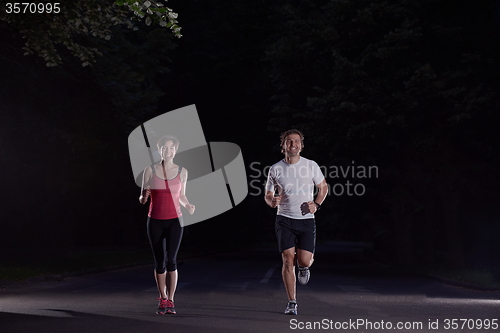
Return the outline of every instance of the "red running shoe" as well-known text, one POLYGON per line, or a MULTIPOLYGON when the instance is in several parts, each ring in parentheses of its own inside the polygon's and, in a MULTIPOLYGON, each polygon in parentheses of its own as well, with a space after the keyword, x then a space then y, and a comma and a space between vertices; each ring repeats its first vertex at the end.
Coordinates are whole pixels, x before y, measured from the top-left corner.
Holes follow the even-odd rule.
POLYGON ((158 314, 164 314, 166 313, 167 305, 169 301, 167 299, 157 298, 159 301, 158 308, 156 312, 158 314))
POLYGON ((169 300, 167 300, 166 303, 166 309, 165 314, 176 314, 175 306, 173 301, 169 300))

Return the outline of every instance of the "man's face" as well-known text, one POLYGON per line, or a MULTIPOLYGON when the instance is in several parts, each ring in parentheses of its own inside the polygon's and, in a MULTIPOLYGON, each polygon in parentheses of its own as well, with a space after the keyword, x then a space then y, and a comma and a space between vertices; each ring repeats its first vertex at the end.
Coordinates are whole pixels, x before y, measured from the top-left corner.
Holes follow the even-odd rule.
POLYGON ((296 134, 291 134, 286 137, 284 145, 285 145, 285 152, 286 152, 288 156, 293 157, 299 154, 302 149, 302 145, 300 135, 296 134))

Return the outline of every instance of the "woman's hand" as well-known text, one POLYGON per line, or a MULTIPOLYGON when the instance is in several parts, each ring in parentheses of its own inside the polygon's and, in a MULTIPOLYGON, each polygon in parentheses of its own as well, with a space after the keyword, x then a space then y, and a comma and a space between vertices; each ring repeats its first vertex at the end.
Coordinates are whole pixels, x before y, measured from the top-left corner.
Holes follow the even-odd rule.
POLYGON ((191 215, 193 214, 195 210, 195 206, 191 204, 187 203, 185 207, 191 215))
POLYGON ((151 193, 149 186, 147 188, 143 189, 142 193, 139 199, 141 204, 145 204, 147 201, 151 193))

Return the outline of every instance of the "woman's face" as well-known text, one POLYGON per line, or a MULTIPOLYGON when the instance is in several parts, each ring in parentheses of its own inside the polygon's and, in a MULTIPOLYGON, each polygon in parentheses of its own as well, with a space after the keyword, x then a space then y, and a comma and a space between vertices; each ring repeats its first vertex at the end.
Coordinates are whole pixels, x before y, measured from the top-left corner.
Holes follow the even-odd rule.
POLYGON ((173 141, 169 140, 159 149, 160 156, 161 156, 163 160, 167 161, 171 161, 174 157, 176 152, 176 148, 174 145, 173 141))

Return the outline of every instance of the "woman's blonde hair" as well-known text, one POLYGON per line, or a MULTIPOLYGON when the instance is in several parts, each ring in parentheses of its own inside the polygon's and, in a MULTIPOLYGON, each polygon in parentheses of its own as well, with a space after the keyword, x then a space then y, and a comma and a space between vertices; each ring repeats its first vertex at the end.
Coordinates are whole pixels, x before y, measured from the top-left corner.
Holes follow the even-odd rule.
POLYGON ((171 141, 173 142, 173 144, 177 151, 179 146, 179 142, 177 138, 173 136, 169 135, 164 135, 158 140, 157 144, 157 148, 160 149, 166 142, 171 141))

